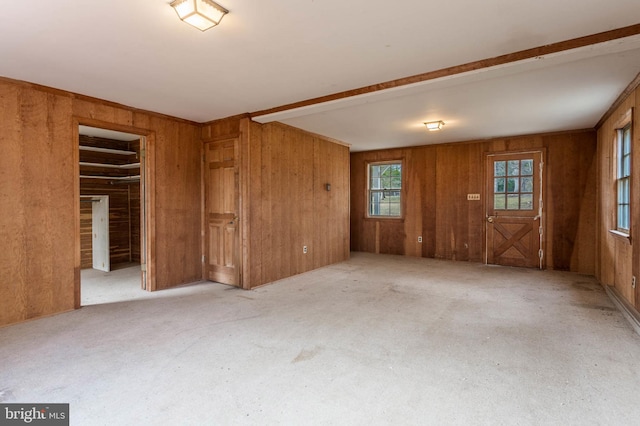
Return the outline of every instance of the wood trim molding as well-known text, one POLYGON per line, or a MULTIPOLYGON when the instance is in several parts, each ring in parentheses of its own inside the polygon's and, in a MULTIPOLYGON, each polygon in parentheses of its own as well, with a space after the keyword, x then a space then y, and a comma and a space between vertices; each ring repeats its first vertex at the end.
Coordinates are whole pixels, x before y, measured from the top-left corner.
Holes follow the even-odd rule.
POLYGON ((600 129, 604 124, 636 89, 640 86, 640 72, 633 81, 627 86, 614 102, 603 116, 599 121, 595 127, 596 130, 600 129))
POLYGON ((109 107, 117 108, 126 110, 132 113, 142 113, 151 116, 183 123, 190 124, 195 126, 199 126, 202 124, 196 122, 168 115, 152 111, 137 108, 106 100, 89 96, 50 87, 34 83, 9 78, 0 76, 0 82, 5 82, 52 94, 55 95, 92 103, 109 107))
POLYGON ((602 284, 607 294, 612 301, 620 311, 625 318, 629 323, 636 333, 640 335, 640 314, 620 293, 617 289, 613 286, 602 284))
POLYGON ((640 24, 633 25, 599 33, 524 50, 495 57, 476 61, 389 81, 336 93, 292 103, 273 108, 250 113, 251 118, 327 102, 384 90, 468 72, 506 64, 537 57, 593 45, 640 34, 640 24))
MULTIPOLYGON (((269 124, 279 126, 279 127, 296 131, 305 133, 306 134, 326 141, 335 144, 344 146, 350 149, 351 144, 323 135, 305 130, 280 122, 275 122, 271 123, 264 123, 269 124)), ((265 124, 257 123, 263 125, 265 124)))
POLYGON ((218 122, 230 120, 240 120, 244 118, 250 118, 250 114, 248 113, 241 113, 243 114, 239 114, 219 119, 216 119, 212 120, 202 123, 199 124, 204 127, 204 126, 216 124, 218 122))

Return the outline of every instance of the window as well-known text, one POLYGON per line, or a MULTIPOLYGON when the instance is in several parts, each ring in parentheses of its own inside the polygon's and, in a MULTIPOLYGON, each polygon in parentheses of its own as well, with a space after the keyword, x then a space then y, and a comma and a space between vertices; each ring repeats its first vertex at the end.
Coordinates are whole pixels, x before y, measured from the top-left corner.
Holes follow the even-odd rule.
POLYGON ((617 157, 616 189, 617 195, 617 215, 616 230, 628 234, 630 229, 630 192, 631 158, 631 122, 617 130, 617 137, 616 141, 617 157))
POLYGON ((534 162, 533 158, 519 159, 494 161, 494 210, 534 210, 534 162))
POLYGON ((402 162, 385 162, 383 163, 373 163, 369 164, 368 194, 368 217, 401 217, 401 200, 402 178, 402 162))

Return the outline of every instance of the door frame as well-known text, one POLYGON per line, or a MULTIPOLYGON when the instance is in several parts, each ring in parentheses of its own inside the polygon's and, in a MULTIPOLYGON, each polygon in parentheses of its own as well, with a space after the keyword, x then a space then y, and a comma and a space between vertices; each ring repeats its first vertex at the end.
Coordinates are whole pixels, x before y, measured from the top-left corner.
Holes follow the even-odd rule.
POLYGON ((539 262, 538 269, 542 270, 546 269, 547 261, 546 214, 547 208, 546 204, 547 184, 547 170, 548 168, 546 163, 547 153, 546 147, 537 147, 533 148, 499 151, 485 151, 483 157, 483 213, 483 235, 484 243, 483 247, 484 255, 484 264, 489 265, 488 258, 489 258, 488 235, 488 211, 489 195, 488 191, 489 185, 487 181, 489 158, 493 156, 506 155, 516 155, 532 153, 541 153, 540 165, 541 169, 540 174, 540 186, 539 205, 540 227, 542 231, 540 235, 540 247, 543 255, 539 262))
POLYGON ((155 214, 155 132, 151 130, 82 117, 74 116, 72 120, 73 150, 72 154, 74 173, 74 198, 75 202, 74 217, 74 305, 76 309, 81 308, 81 253, 80 230, 80 173, 79 160, 80 156, 79 143, 79 126, 81 125, 128 133, 141 137, 140 155, 141 169, 140 193, 141 203, 141 286, 144 290, 151 291, 157 290, 156 277, 155 214))

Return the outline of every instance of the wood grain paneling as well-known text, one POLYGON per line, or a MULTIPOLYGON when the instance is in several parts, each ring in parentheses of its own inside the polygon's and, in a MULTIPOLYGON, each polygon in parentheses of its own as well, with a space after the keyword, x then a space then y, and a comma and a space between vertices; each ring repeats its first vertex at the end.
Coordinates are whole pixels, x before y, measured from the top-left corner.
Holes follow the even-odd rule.
POLYGON ((241 123, 243 123, 248 116, 248 114, 242 114, 236 116, 230 117, 220 120, 216 120, 206 123, 201 126, 201 136, 204 141, 211 141, 221 139, 235 138, 239 136, 240 132, 241 123))
POLYGON ((348 147, 298 129, 276 123, 262 125, 244 120, 241 142, 246 147, 240 150, 247 159, 241 159, 241 192, 243 196, 243 213, 249 216, 241 219, 244 227, 250 231, 246 234, 249 249, 243 268, 244 288, 253 287, 347 259, 349 255, 349 151, 348 147), (326 183, 331 184, 331 191, 326 190, 326 183), (307 254, 303 253, 303 246, 307 246, 307 254))
POLYGON ((595 132, 577 131, 565 133, 503 138, 493 140, 355 153, 351 154, 351 250, 429 257, 442 259, 481 262, 485 259, 484 165, 484 153, 528 150, 534 148, 548 151, 546 187, 549 204, 545 212, 546 228, 549 233, 546 240, 547 268, 594 274, 595 239, 591 227, 595 220, 595 132), (365 217, 367 164, 371 162, 403 159, 403 192, 405 212, 403 219, 371 219, 365 217), (467 201, 467 194, 481 194, 481 201, 467 201), (418 236, 423 236, 423 244, 417 242, 418 236))
POLYGON ((157 130, 154 151, 155 163, 150 165, 155 172, 155 215, 156 285, 156 289, 163 289, 186 283, 195 281, 201 278, 200 221, 201 143, 198 128, 187 123, 171 121, 151 116, 150 127, 157 130))
POLYGON ((75 198, 79 193, 77 186, 77 123, 147 135, 156 142, 151 155, 159 161, 150 171, 157 184, 153 195, 155 214, 153 261, 165 274, 158 274, 155 288, 165 288, 200 279, 200 127, 191 123, 65 92, 3 78, 0 82, 0 119, 4 125, 0 135, 3 151, 0 161, 0 171, 3 183, 0 192, 0 235, 2 247, 0 258, 0 326, 76 308, 80 264, 79 207, 75 198))
POLYGON ((3 123, 2 140, 3 154, 0 160, 0 168, 2 175, 0 230, 2 245, 0 260, 0 325, 74 308, 74 221, 73 132, 71 126, 65 126, 65 117, 71 117, 71 101, 46 92, 27 90, 15 85, 5 83, 0 85, 0 119, 3 123))
POLYGON ((596 229, 597 243, 596 276, 602 284, 615 287, 620 295, 634 307, 640 311, 640 284, 636 289, 632 289, 632 277, 640 278, 640 253, 636 241, 640 240, 640 201, 637 188, 640 188, 640 167, 640 136, 638 116, 640 109, 640 91, 637 87, 637 78, 633 83, 636 89, 630 90, 627 97, 616 102, 615 107, 606 114, 607 118, 598 129, 597 162, 598 180, 597 207, 598 211, 596 229), (631 193, 631 238, 625 238, 610 232, 616 225, 616 196, 615 177, 616 169, 615 142, 616 130, 619 126, 620 120, 633 108, 632 140, 631 193))

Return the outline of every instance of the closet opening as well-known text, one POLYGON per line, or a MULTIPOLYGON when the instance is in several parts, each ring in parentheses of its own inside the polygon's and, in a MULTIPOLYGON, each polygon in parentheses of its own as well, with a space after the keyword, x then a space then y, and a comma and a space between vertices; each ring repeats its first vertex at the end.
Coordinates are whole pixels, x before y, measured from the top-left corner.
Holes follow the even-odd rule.
POLYGON ((144 151, 146 140, 144 136, 99 128, 80 125, 78 129, 80 207, 80 306, 129 300, 143 296, 147 287, 145 269, 145 228, 144 151))

